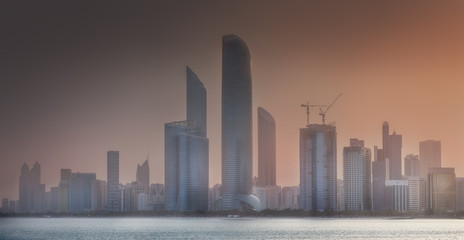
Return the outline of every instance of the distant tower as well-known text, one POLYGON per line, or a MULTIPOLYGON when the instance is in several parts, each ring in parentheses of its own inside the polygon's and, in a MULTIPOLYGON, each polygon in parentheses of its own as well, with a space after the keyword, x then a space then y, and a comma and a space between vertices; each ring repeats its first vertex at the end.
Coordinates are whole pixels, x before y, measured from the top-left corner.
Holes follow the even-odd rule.
POLYGON ((69 177, 69 200, 68 211, 72 213, 77 213, 86 211, 91 209, 91 198, 92 182, 96 180, 96 173, 72 173, 69 177))
POLYGON ((275 121, 271 114, 264 109, 260 107, 258 109, 258 186, 263 187, 276 185, 276 128, 275 121))
POLYGON ((41 168, 39 163, 35 161, 35 163, 30 171, 28 166, 25 162, 21 169, 19 194, 20 212, 38 213, 44 211, 44 205, 45 185, 40 183, 41 173, 41 168))
POLYGON ((148 158, 147 161, 146 159, 142 165, 139 165, 138 163, 137 167, 136 176, 136 181, 138 183, 136 184, 149 186, 149 177, 150 179, 149 173, 149 169, 148 158))
POLYGON ((410 154, 408 154, 404 159, 405 176, 419 177, 419 159, 418 155, 410 154))
POLYGON ((364 147, 364 141, 356 139, 350 139, 350 146, 343 149, 343 159, 344 187, 345 197, 344 201, 345 205, 345 210, 352 211, 368 211, 372 210, 371 199, 371 153, 370 149, 364 147))
POLYGON ((420 176, 422 179, 426 179, 429 172, 429 169, 434 168, 440 168, 441 166, 441 142, 439 141, 431 140, 427 140, 425 141, 421 141, 419 144, 419 150, 420 172, 420 176))
POLYGON ((209 171, 209 141, 206 137, 206 90, 203 84, 189 67, 186 68, 187 76, 186 80, 187 84, 187 121, 165 123, 165 210, 170 211, 208 211, 209 171))
POLYGON ((401 135, 397 135, 394 131, 393 134, 389 136, 389 163, 388 161, 389 169, 389 179, 392 180, 401 180, 402 178, 402 137, 401 135))
POLYGON ((308 127, 300 129, 300 208, 309 211, 336 211, 337 207, 337 151, 336 130, 335 126, 330 125, 310 124, 308 127))
POLYGON ((61 169, 60 172, 59 194, 59 212, 68 212, 69 194, 69 176, 72 174, 71 169, 61 169))
POLYGON ((382 127, 382 147, 384 154, 384 159, 390 158, 389 157, 390 150, 389 145, 390 147, 389 138, 389 125, 387 121, 384 121, 382 127))
POLYGON ((120 203, 119 180, 119 151, 108 151, 107 154, 107 206, 107 210, 112 212, 116 212, 120 211, 120 203))
POLYGON ((30 212, 32 209, 31 199, 30 194, 31 190, 30 181, 30 171, 28 165, 24 163, 21 168, 21 172, 19 182, 19 206, 20 212, 25 212, 23 213, 30 212))
POLYGON ((249 208, 254 209, 259 209, 259 200, 252 195, 252 175, 253 171, 252 156, 252 90, 251 67, 251 59, 249 51, 244 41, 235 35, 225 35, 222 39, 222 149, 222 185, 223 189, 222 210, 236 209, 241 210, 249 208))

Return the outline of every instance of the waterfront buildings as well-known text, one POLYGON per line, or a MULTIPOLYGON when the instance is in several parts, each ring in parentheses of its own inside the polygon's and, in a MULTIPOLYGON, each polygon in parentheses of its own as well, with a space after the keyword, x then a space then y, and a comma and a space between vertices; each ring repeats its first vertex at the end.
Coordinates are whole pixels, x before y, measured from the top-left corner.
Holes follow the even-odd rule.
POLYGON ((372 163, 372 186, 373 194, 372 192, 373 204, 373 211, 385 211, 386 207, 385 196, 386 193, 385 182, 387 178, 387 166, 386 161, 384 157, 384 153, 383 149, 378 149, 376 145, 374 148, 375 155, 374 160, 372 163))
POLYGON ((208 211, 209 174, 209 141, 206 137, 206 90, 203 84, 192 70, 188 66, 186 70, 187 94, 187 121, 165 123, 165 210, 170 211, 208 211))
POLYGON ((344 186, 344 198, 345 210, 350 211, 372 211, 371 188, 371 153, 370 149, 364 147, 364 141, 356 139, 350 139, 350 146, 343 149, 343 174, 344 178, 343 182, 344 186))
POLYGON ((464 211, 464 178, 460 177, 458 178, 457 176, 456 181, 456 210, 457 212, 461 212, 464 211))
POLYGON ((336 127, 332 125, 309 124, 306 128, 300 128, 300 208, 309 211, 336 211, 337 207, 337 163, 336 158, 337 154, 336 139, 336 127))
POLYGON ((389 171, 389 180, 401 180, 402 178, 402 135, 399 135, 395 133, 397 132, 393 132, 393 134, 389 136, 389 145, 388 143, 389 149, 388 159, 389 171))
POLYGON ((91 202, 92 186, 92 182, 96 180, 96 173, 71 173, 68 180, 69 184, 68 212, 74 213, 78 213, 86 211, 91 210, 91 202))
POLYGON ((91 210, 106 210, 107 208, 107 185, 105 181, 101 180, 93 180, 91 184, 91 210))
POLYGON ((60 180, 58 188, 59 188, 59 212, 62 213, 68 212, 69 192, 69 183, 68 181, 70 176, 72 172, 71 169, 61 169, 60 172, 60 180))
POLYGON ((282 200, 281 201, 281 209, 297 209, 299 208, 299 204, 300 192, 299 186, 289 186, 285 187, 282 187, 282 191, 281 196, 282 200))
POLYGON ((272 186, 276 186, 276 126, 275 121, 271 114, 263 108, 259 107, 258 110, 258 181, 257 185, 261 187, 272 186))
POLYGON ((117 212, 121 209, 119 185, 119 151, 108 151, 107 154, 107 210, 113 212, 117 212))
POLYGON ((386 182, 385 180, 386 192, 386 210, 401 212, 405 212, 408 210, 409 204, 409 194, 408 181, 406 180, 387 180, 386 182))
POLYGON ((433 210, 436 212, 454 212, 456 209, 456 179, 455 175, 454 168, 429 168, 427 183, 427 198, 428 208, 433 210))
POLYGON ((251 195, 252 191, 252 175, 253 171, 252 156, 252 90, 251 67, 251 59, 249 50, 244 41, 235 35, 225 35, 222 39, 222 184, 223 196, 221 209, 225 210, 238 209, 238 210, 259 208, 259 200, 255 197, 251 195))
POLYGON ((45 185, 40 183, 41 173, 41 168, 39 163, 36 161, 30 171, 28 166, 25 162, 22 167, 19 182, 19 199, 20 207, 19 205, 20 212, 27 213, 33 213, 42 212, 43 210, 44 203, 45 185))

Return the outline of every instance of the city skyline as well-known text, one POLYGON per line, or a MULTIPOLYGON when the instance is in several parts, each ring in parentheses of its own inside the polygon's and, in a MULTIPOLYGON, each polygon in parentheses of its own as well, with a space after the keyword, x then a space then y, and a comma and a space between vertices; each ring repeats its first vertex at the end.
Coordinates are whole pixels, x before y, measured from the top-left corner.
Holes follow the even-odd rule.
MULTIPOLYGON (((416 8, 415 4, 398 2, 357 4, 340 3, 335 6, 323 2, 291 3, 282 8, 278 2, 271 2, 260 11, 255 11, 261 4, 240 2, 243 9, 226 4, 185 3, 192 8, 180 11, 184 17, 173 18, 159 11, 152 12, 156 5, 133 3, 126 12, 120 3, 114 4, 103 17, 96 13, 107 7, 102 5, 79 5, 73 10, 67 5, 58 5, 49 10, 33 4, 16 17, 6 15, 10 19, 24 18, 6 30, 7 38, 2 40, 9 49, 3 49, 0 93, 1 124, 0 161, 0 198, 18 199, 19 171, 24 162, 31 166, 37 161, 41 163, 42 181, 47 191, 58 184, 60 168, 68 168, 75 172, 95 172, 98 179, 106 179, 106 153, 114 148, 120 151, 120 184, 135 180, 134 167, 145 159, 148 148, 151 183, 162 183, 164 178, 163 123, 185 118, 184 69, 189 64, 200 77, 208 90, 208 137, 210 141, 209 186, 221 183, 221 153, 221 36, 231 33, 239 35, 246 42, 253 57, 252 73, 253 77, 253 176, 257 176, 257 125, 256 110, 259 105, 272 112, 277 124, 277 185, 292 186, 299 183, 298 130, 305 126, 305 115, 300 103, 328 104, 339 91, 345 94, 328 114, 328 122, 336 122, 338 150, 343 149, 350 138, 364 139, 367 147, 382 146, 379 125, 386 120, 390 123, 390 132, 395 130, 403 136, 401 162, 408 153, 419 154, 419 141, 441 140, 441 166, 455 168, 456 176, 464 176, 460 150, 464 145, 463 130, 464 115, 460 108, 464 102, 460 94, 464 89, 462 65, 464 61, 464 20, 461 2, 436 5, 429 1, 416 8), (209 6, 216 10, 195 19, 189 9, 201 10, 209 6), (55 9, 68 14, 60 24, 50 17, 56 16, 55 9), (274 19, 271 11, 278 8, 284 23, 274 19), (163 29, 162 21, 173 21, 172 31, 163 29), (87 13, 90 19, 81 23, 80 13, 87 13), (144 9, 136 16, 130 10, 144 9), (41 13, 33 12, 32 7, 40 9, 41 13), (239 11, 242 18, 233 17, 239 11), (118 40, 109 44, 114 36, 118 40), (115 26, 109 29, 101 29, 106 26, 115 26)), ((341 179, 342 151, 337 151, 338 178, 341 179)), ((310 123, 321 123, 317 111, 311 111, 310 123)), ((173 3, 162 3, 160 9, 176 10, 178 6, 173 3)), ((13 10, 23 9, 12 5, 13 10)))

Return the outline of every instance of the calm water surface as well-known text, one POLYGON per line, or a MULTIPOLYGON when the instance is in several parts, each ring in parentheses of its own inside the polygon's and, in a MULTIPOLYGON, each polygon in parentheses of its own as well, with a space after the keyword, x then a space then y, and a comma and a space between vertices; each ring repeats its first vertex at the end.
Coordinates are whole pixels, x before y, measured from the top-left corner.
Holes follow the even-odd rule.
POLYGON ((86 239, 90 240, 99 239, 464 239, 464 220, 456 219, 386 219, 376 218, 354 219, 335 219, 313 218, 298 219, 286 218, 240 218, 236 219, 220 218, 1 218, 0 223, 0 239, 86 239))

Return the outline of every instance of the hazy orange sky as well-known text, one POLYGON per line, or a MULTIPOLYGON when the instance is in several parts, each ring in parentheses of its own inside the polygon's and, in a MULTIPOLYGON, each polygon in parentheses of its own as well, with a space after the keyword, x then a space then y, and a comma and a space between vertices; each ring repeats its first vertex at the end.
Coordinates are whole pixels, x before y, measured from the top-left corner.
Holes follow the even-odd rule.
MULTIPOLYGON (((349 144, 349 138, 363 138, 367 146, 381 145, 381 125, 387 119, 391 130, 403 135, 403 157, 408 153, 418 154, 419 141, 433 139, 442 141, 442 165, 455 168, 458 176, 464 177, 464 110, 464 1, 159 1, 67 2, 55 1, 22 3, 5 1, 0 9, 0 197, 17 199, 20 167, 25 162, 31 166, 36 160, 42 165, 42 180, 47 189, 58 184, 60 168, 70 168, 75 172, 96 172, 98 179, 106 180, 106 150, 120 150, 120 183, 135 181, 136 165, 144 161, 149 150, 151 183, 164 183, 164 123, 185 119, 185 65, 190 66, 204 83, 208 96, 208 136, 210 140, 210 186, 221 182, 221 35, 233 33, 242 38, 250 49, 252 60, 254 123, 254 171, 257 176, 257 106, 263 107, 275 117, 277 132, 277 183, 282 186, 299 185, 299 128, 306 126, 305 110, 299 105, 308 101, 314 104, 328 104, 342 91, 343 95, 327 114, 328 122, 336 122, 338 137, 338 178, 342 178, 342 149, 349 144)), ((315 109, 310 118, 313 124, 321 121, 315 109)))

